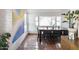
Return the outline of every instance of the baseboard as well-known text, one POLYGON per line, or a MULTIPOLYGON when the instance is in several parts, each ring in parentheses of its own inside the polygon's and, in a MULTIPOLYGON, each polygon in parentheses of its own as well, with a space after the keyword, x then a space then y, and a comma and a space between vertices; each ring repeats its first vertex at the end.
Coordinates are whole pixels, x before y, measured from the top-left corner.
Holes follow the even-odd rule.
POLYGON ((37 35, 39 33, 28 33, 28 35, 37 35))

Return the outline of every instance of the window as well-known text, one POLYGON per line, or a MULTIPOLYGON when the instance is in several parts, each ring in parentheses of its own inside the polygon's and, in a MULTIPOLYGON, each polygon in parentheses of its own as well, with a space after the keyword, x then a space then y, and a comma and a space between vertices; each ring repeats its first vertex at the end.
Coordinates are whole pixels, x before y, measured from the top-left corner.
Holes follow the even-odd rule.
POLYGON ((41 16, 40 18, 39 16, 39 26, 51 26, 51 17, 45 17, 41 16))
POLYGON ((51 19, 52 24, 50 25, 54 26, 56 22, 55 21, 55 16, 52 16, 51 19))
POLYGON ((35 19, 35 25, 38 26, 39 25, 38 22, 38 16, 36 16, 35 19))
POLYGON ((46 16, 38 16, 40 17, 36 16, 35 19, 35 23, 37 27, 38 25, 41 26, 54 26, 54 28, 56 27, 59 28, 57 27, 61 28, 61 16, 50 16, 52 17, 46 16))
POLYGON ((58 16, 56 18, 56 29, 61 29, 61 18, 62 17, 58 16))
POLYGON ((57 26, 61 26, 61 17, 59 16, 57 16, 56 20, 57 26))

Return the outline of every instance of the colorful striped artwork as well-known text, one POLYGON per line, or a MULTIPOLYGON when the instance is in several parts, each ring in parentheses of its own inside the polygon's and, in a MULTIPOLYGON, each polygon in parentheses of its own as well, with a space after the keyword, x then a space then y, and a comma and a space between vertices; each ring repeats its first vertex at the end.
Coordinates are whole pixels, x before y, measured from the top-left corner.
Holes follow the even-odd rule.
POLYGON ((22 22, 22 25, 21 23, 15 34, 12 42, 13 44, 24 32, 24 22, 22 22))
POLYGON ((14 35, 13 36, 12 43, 16 42, 20 36, 24 33, 24 10, 15 9, 17 10, 13 10, 12 14, 14 15, 12 15, 13 19, 13 23, 14 21, 13 25, 14 29, 13 27, 14 33, 13 32, 14 35))

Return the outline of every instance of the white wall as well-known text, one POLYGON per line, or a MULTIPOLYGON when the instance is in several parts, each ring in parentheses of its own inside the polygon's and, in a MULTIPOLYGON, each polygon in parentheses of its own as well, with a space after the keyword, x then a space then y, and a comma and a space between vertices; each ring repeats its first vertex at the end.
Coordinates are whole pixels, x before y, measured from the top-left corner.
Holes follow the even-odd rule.
POLYGON ((5 28, 6 22, 5 24, 6 18, 5 17, 6 13, 5 10, 1 9, 3 10, 0 10, 0 33, 4 33, 5 32, 5 28))
POLYGON ((12 23, 12 15, 11 10, 5 9, 6 10, 2 9, 0 11, 0 33, 9 32, 11 33, 12 23))
POLYGON ((49 16, 56 15, 60 15, 61 13, 68 12, 68 9, 28 9, 27 11, 30 15, 31 13, 34 14, 41 16, 49 16))
POLYGON ((6 12, 6 17, 5 15, 6 19, 6 27, 5 28, 6 32, 7 32, 11 33, 12 31, 12 10, 11 9, 7 9, 6 12))
POLYGON ((35 15, 33 14, 28 14, 28 24, 29 28, 28 26, 28 32, 31 33, 36 33, 37 31, 37 29, 35 23, 35 15))

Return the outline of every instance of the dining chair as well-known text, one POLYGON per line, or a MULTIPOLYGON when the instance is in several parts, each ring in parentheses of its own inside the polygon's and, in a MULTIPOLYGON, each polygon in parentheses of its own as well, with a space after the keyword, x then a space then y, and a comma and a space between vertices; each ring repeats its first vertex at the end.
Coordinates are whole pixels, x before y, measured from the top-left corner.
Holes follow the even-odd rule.
POLYGON ((54 30, 53 33, 53 39, 54 43, 60 43, 61 41, 61 30, 54 30))

